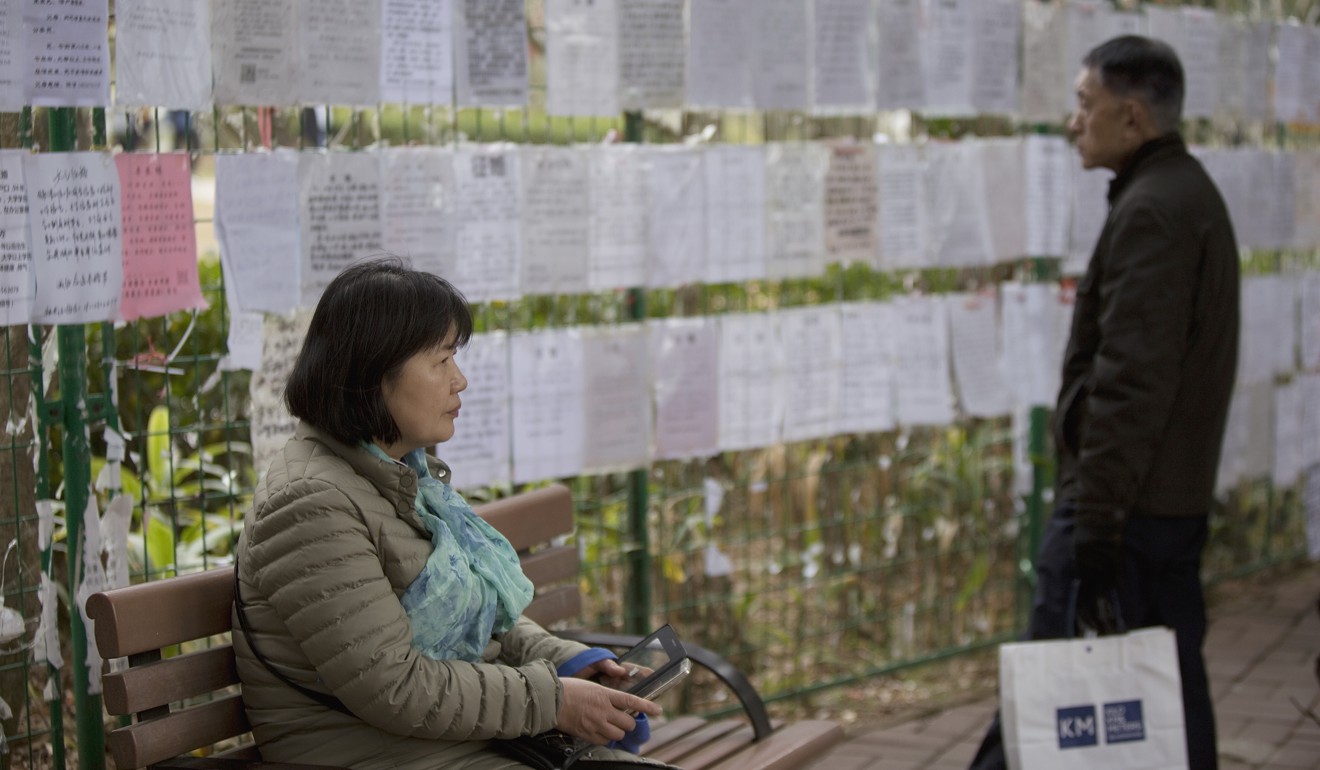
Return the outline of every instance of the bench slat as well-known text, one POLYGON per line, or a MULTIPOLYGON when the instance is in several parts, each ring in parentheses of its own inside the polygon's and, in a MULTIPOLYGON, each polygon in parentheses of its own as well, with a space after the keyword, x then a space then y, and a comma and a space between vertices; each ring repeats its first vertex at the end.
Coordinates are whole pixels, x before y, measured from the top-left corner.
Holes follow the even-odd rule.
POLYGON ((571 546, 559 546, 546 549, 530 555, 522 556, 521 566, 524 573, 536 588, 544 586, 576 579, 579 573, 579 559, 577 549, 571 546))
POLYGON ((645 756, 669 764, 678 764, 680 759, 708 744, 741 727, 742 723, 736 720, 728 719, 708 722, 662 746, 656 747, 653 751, 648 748, 644 751, 645 756))
POLYGON ((159 718, 120 728, 110 733, 107 744, 118 768, 137 768, 150 765, 250 731, 240 695, 234 694, 159 718))
POLYGON ((662 721, 653 727, 650 740, 643 747, 643 753, 650 755, 675 740, 705 724, 706 720, 700 717, 691 715, 686 715, 662 721))
POLYGON ((570 534, 573 529, 573 512, 571 492, 564 485, 557 484, 483 504, 475 508, 475 512, 497 529, 508 539, 516 550, 521 552, 533 546, 543 544, 558 536, 570 534))
POLYGON ((835 721, 809 720, 789 724, 776 730, 769 738, 752 744, 735 755, 716 766, 717 770, 789 770, 806 766, 812 759, 823 755, 827 749, 840 742, 845 735, 842 729, 835 721))
POLYGON ((103 679, 103 699, 107 711, 114 715, 127 715, 209 693, 238 683, 234 653, 231 645, 227 644, 133 667, 124 671, 106 675, 103 679))
POLYGON ((95 634, 99 651, 107 659, 127 656, 230 631, 234 576, 232 566, 204 572, 126 587, 107 593, 97 593, 88 599, 86 608, 89 617, 95 621, 95 634))
POLYGON ((754 731, 750 726, 742 725, 735 730, 707 743, 696 750, 679 759, 678 763, 686 770, 705 770, 717 764, 751 745, 754 737, 754 731))
POLYGON ((547 627, 556 622, 577 618, 581 608, 581 598, 577 585, 568 585, 553 589, 535 598, 523 613, 541 626, 547 627))

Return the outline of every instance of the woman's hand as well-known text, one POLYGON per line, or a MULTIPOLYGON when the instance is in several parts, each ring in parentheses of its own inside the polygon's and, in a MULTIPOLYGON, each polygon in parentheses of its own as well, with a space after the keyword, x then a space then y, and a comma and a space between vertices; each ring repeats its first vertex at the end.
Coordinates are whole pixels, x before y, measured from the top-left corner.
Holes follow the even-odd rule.
POLYGON ((650 701, 579 678, 571 677, 562 679, 563 698, 556 725, 557 729, 595 744, 602 745, 621 738, 635 727, 635 721, 629 712, 639 712, 654 716, 663 712, 660 706, 650 701))

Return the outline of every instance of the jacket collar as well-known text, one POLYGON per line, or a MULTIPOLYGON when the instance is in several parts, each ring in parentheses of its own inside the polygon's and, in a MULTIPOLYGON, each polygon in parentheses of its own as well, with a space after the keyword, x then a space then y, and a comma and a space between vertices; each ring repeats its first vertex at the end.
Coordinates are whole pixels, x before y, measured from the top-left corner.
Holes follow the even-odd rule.
POLYGON ((1162 159, 1187 153, 1186 146, 1180 135, 1176 131, 1151 140, 1138 148, 1122 171, 1109 183, 1108 200, 1111 206, 1136 176, 1142 168, 1162 159))

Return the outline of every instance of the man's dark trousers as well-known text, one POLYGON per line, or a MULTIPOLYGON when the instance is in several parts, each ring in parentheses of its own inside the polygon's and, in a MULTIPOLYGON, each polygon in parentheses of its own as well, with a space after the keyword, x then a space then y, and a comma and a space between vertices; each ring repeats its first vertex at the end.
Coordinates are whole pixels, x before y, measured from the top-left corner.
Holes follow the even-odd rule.
MULTIPOLYGON (((1117 586, 1122 617, 1130 629, 1151 626, 1169 626, 1176 632, 1191 770, 1217 770, 1215 726, 1208 684, 1201 650, 1206 630, 1204 599, 1199 574, 1201 556, 1208 534, 1207 517, 1165 518, 1130 517, 1124 528, 1123 561, 1117 586)), ((1025 639, 1033 640, 1069 637, 1071 629, 1065 627, 1068 600, 1075 573, 1072 549, 1074 510, 1069 502, 1059 505, 1049 523, 1037 562, 1038 583, 1025 639)), ((971 765, 972 770, 1007 768, 998 713, 971 765)))

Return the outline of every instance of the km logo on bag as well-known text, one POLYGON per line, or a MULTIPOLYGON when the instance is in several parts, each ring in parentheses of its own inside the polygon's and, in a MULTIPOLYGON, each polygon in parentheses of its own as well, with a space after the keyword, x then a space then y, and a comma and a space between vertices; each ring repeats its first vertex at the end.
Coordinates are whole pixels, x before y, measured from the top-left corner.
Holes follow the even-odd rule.
MULTIPOLYGON (((1099 745, 1100 726, 1097 722, 1096 706, 1090 704, 1055 709, 1059 749, 1090 747, 1099 745)), ((1110 744, 1142 741, 1146 739, 1142 701, 1138 699, 1104 704, 1102 709, 1105 743, 1110 744)))

